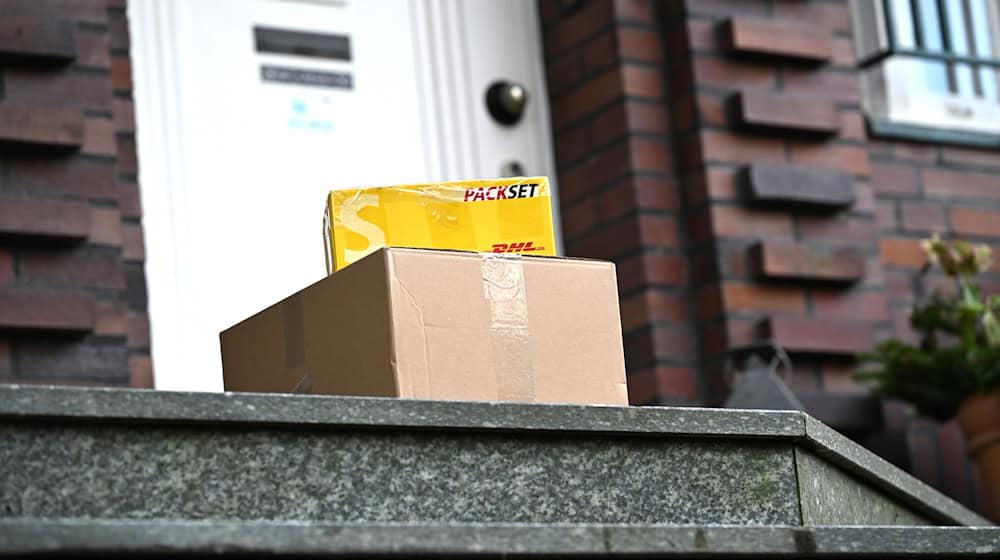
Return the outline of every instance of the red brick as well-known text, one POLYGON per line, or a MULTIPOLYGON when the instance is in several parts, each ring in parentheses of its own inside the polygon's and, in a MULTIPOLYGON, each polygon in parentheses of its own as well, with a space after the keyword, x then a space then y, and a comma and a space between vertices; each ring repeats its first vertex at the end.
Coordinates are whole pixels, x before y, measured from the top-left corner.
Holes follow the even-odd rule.
POLYGON ((709 168, 707 172, 705 185, 707 189, 708 197, 712 200, 722 200, 729 201, 736 200, 739 196, 735 172, 727 169, 713 168, 709 168))
POLYGON ((876 213, 876 220, 879 227, 882 231, 895 231, 898 227, 897 210, 895 201, 879 200, 877 204, 876 213))
POLYGON ((774 86, 776 78, 772 67, 751 62, 726 59, 713 58, 695 55, 692 62, 695 80, 701 85, 706 85, 733 88, 743 87, 750 88, 770 88, 774 86))
POLYGON ((713 205, 710 210, 714 235, 718 237, 791 238, 793 234, 792 217, 785 212, 763 211, 756 211, 734 206, 713 205))
POLYGON ((552 104, 552 114, 553 126, 556 131, 560 130, 574 120, 587 115, 603 105, 622 96, 623 92, 623 82, 620 70, 616 67, 608 70, 588 81, 579 87, 554 100, 552 104))
POLYGON ((111 111, 111 82, 109 77, 102 74, 74 72, 54 72, 44 68, 39 69, 22 66, 11 66, 4 69, 4 86, 5 102, 24 102, 41 105, 59 106, 68 109, 83 109, 105 111, 111 111))
POLYGON ((579 10, 573 13, 547 30, 544 35, 546 52, 550 54, 557 54, 576 45, 589 36, 610 25, 612 15, 610 2, 588 2, 579 10))
POLYGON ((554 98, 560 97, 569 90, 582 82, 586 75, 586 70, 581 52, 574 50, 548 60, 545 65, 546 77, 546 82, 550 96, 554 98))
POLYGON ((762 276, 768 278, 853 282, 864 276, 865 266, 863 256, 859 250, 848 248, 835 249, 784 242, 761 242, 753 247, 750 254, 756 271, 762 276))
POLYGON ((867 180, 857 180, 853 182, 855 196, 855 200, 853 204, 849 209, 856 214, 874 214, 876 203, 874 194, 867 180))
POLYGON ((803 25, 794 20, 751 18, 731 18, 725 23, 722 29, 727 45, 732 52, 757 54, 815 62, 828 61, 832 56, 833 52, 832 38, 829 33, 817 30, 815 26, 803 25))
POLYGON ((111 62, 111 81, 114 92, 131 92, 132 88, 132 79, 131 60, 125 57, 115 56, 111 62))
POLYGON ((125 336, 127 333, 127 324, 126 307, 123 302, 115 301, 98 301, 96 304, 96 321, 94 329, 95 334, 103 336, 125 336))
POLYGON ((944 207, 938 204, 932 204, 917 202, 902 201, 901 206, 902 228, 906 230, 920 233, 943 232, 947 229, 946 216, 944 207))
POLYGON ((696 109, 692 95, 688 94, 680 94, 676 101, 674 101, 671 111, 674 125, 677 131, 682 134, 688 134, 698 123, 698 109, 696 109))
POLYGON ((722 127, 727 125, 727 121, 725 104, 722 98, 709 94, 698 95, 697 102, 697 117, 702 125, 712 125, 722 127))
POLYGON ((11 348, 10 343, 5 340, 0 340, 0 378, 8 377, 12 375, 13 371, 12 363, 11 348))
POLYGON ((853 69, 857 63, 852 42, 849 38, 841 37, 835 37, 832 43, 832 57, 834 66, 853 69))
POLYGON ((555 136, 554 146, 557 165, 561 169, 585 156, 591 149, 589 141, 590 136, 587 130, 584 126, 575 126, 577 127, 567 128, 555 136))
POLYGON ((995 150, 986 150, 947 146, 942 146, 941 151, 941 157, 944 162, 959 166, 971 166, 1000 169, 1000 154, 995 150))
POLYGON ((930 163, 937 163, 939 146, 917 143, 913 143, 898 141, 892 144, 892 152, 896 159, 915 162, 930 163))
POLYGON ((788 316, 773 316, 761 322, 758 333, 760 337, 772 339, 775 343, 787 351, 795 353, 799 352, 821 354, 844 355, 852 355, 871 350, 874 342, 873 330, 869 324, 825 318, 811 318, 788 316))
POLYGON ((881 162, 870 162, 870 183, 876 193, 888 195, 915 195, 919 193, 919 184, 917 179, 916 168, 910 166, 881 162))
POLYGON ((124 99, 115 97, 113 101, 113 115, 114 127, 117 132, 135 132, 135 123, 133 102, 129 99, 124 99))
POLYGON ((102 117, 88 117, 84 120, 82 152, 89 155, 106 156, 114 156, 116 153, 116 140, 113 120, 102 117))
POLYGON ((663 59, 663 49, 658 32, 651 30, 637 29, 626 27, 617 28, 618 51, 623 59, 636 60, 654 63, 660 63, 663 59))
POLYGON ((909 305, 904 306, 896 306, 890 309, 893 326, 893 337, 901 341, 912 344, 918 344, 920 339, 920 335, 912 326, 910 322, 910 317, 911 309, 909 305))
POLYGON ((28 105, 22 102, 0 103, 0 143, 8 143, 50 147, 61 149, 75 148, 80 146, 84 139, 84 124, 82 115, 79 110, 57 107, 28 105))
POLYGON ((691 361, 697 358, 696 338, 690 330, 678 328, 658 327, 653 330, 653 350, 655 358, 659 360, 684 361, 691 361))
POLYGON ((850 32, 852 28, 847 3, 843 2, 828 3, 824 2, 803 2, 799 0, 775 0, 773 7, 773 16, 785 20, 792 20, 815 27, 818 34, 823 30, 845 32, 850 32))
POLYGON ((803 294, 798 288, 758 284, 746 284, 724 283, 722 287, 722 295, 725 308, 731 312, 801 313, 805 312, 805 302, 803 294))
POLYGON ((136 388, 152 389, 154 386, 154 379, 152 363, 149 356, 138 356, 130 356, 128 360, 129 374, 129 387, 136 388))
POLYGON ((106 7, 102 2, 89 0, 46 0, 46 8, 65 17, 74 19, 78 21, 97 24, 105 24, 107 21, 106 7))
POLYGON ((571 202, 577 200, 581 197, 593 193, 607 183, 622 176, 630 171, 630 151, 626 142, 619 142, 592 153, 588 158, 561 172, 559 177, 560 197, 563 203, 571 202))
POLYGON ((579 128, 585 130, 590 139, 591 150, 595 150, 621 138, 630 132, 628 112, 625 101, 621 101, 612 103, 591 119, 589 124, 579 128))
POLYGON ((860 88, 859 79, 856 73, 828 72, 818 72, 814 70, 785 67, 783 71, 783 83, 784 89, 790 92, 806 95, 812 95, 819 99, 825 99, 845 103, 860 103, 860 88))
POLYGON ((666 144, 642 137, 634 137, 629 140, 629 145, 631 156, 631 166, 633 170, 640 171, 669 172, 672 169, 670 152, 666 144))
POLYGON ((870 172, 868 155, 866 150, 859 146, 828 144, 820 144, 800 142, 791 142, 791 155, 794 162, 834 169, 860 176, 867 176, 870 172))
POLYGON ((645 253, 640 255, 636 255, 617 263, 617 273, 619 281, 619 291, 628 292, 640 286, 680 287, 686 283, 686 269, 685 260, 681 257, 676 255, 659 253, 645 253))
POLYGON ((121 214, 119 210, 115 208, 107 208, 101 207, 91 209, 91 226, 89 239, 92 243, 117 247, 122 245, 122 235, 121 214))
POLYGON ((12 284, 14 280, 13 255, 9 251, 0 249, 0 286, 12 284))
POLYGON ((626 122, 630 131, 635 132, 668 133, 670 124, 668 115, 664 104, 630 99, 625 104, 626 122))
POLYGON ((616 20, 622 22, 628 22, 648 24, 654 23, 654 4, 653 0, 614 0, 614 12, 616 20))
POLYGON ((109 52, 110 44, 110 36, 107 32, 81 28, 76 29, 77 51, 77 56, 76 61, 78 65, 87 67, 105 69, 110 68, 110 56, 109 52))
POLYGON ((712 51, 717 49, 718 43, 716 22, 702 19, 689 19, 685 22, 689 39, 690 48, 695 51, 712 51))
POLYGON ((769 15, 771 11, 771 3, 764 0, 687 0, 685 4, 689 12, 694 14, 715 15, 725 16, 734 15, 769 15))
POLYGON ((44 239, 79 241, 89 236, 91 224, 90 207, 84 203, 54 200, 34 199, 0 195, 0 234, 21 236, 44 239))
POLYGON ((89 294, 22 289, 0 291, 0 330, 35 330, 89 332, 95 328, 95 304, 93 296, 89 294))
POLYGON ((949 213, 952 226, 952 230, 961 235, 970 236, 1000 236, 1000 210, 991 210, 967 208, 952 208, 949 213))
POLYGON ((127 338, 129 348, 148 348, 150 345, 150 333, 148 315, 144 313, 129 312, 127 318, 127 338))
POLYGON ((116 139, 117 145, 116 150, 117 154, 116 167, 119 174, 130 175, 134 176, 138 174, 137 161, 137 156, 135 138, 130 135, 118 135, 116 139))
POLYGON ((642 258, 645 279, 648 285, 679 287, 685 285, 687 276, 685 260, 681 256, 659 253, 646 254, 642 258))
POLYGON ((6 188, 13 191, 80 196, 98 200, 107 200, 116 201, 120 195, 119 191, 114 181, 114 164, 108 161, 80 158, 22 157, 6 159, 7 179, 6 188))
POLYGON ((43 284, 52 286, 89 287, 120 289, 125 288, 125 281, 120 259, 116 255, 104 253, 87 253, 78 251, 74 252, 26 252, 21 254, 20 267, 21 280, 35 284, 43 284))
POLYGON ((143 230, 141 226, 136 224, 122 224, 121 229, 123 244, 123 259, 126 261, 144 261, 145 259, 143 230))
POLYGON ((742 163, 758 161, 766 161, 779 162, 785 160, 785 146, 782 140, 775 138, 752 137, 743 135, 737 135, 729 132, 710 130, 702 130, 700 134, 701 149, 705 162, 742 163))
POLYGON ((696 402, 698 398, 698 388, 696 372, 693 368, 662 366, 656 366, 628 374, 627 379, 630 403, 635 405, 644 404, 657 404, 663 399, 682 399, 696 402))
POLYGON ((119 205, 123 218, 140 218, 142 213, 138 186, 135 184, 122 183, 120 191, 119 205))
POLYGON ((624 64, 621 68, 622 85, 623 89, 626 94, 656 100, 661 99, 663 95, 664 77, 660 69, 630 64, 624 64))
POLYGON ((886 296, 880 292, 856 290, 845 292, 833 292, 814 290, 812 296, 814 315, 818 318, 853 319, 871 321, 889 321, 890 317, 886 296))
POLYGON ((890 237, 883 237, 880 241, 880 249, 882 261, 885 265, 907 268, 921 268, 926 264, 927 260, 925 252, 921 247, 921 241, 917 239, 890 237))
POLYGON ((651 323, 661 323, 665 322, 685 325, 688 321, 686 303, 686 299, 680 295, 666 293, 659 290, 645 290, 632 296, 622 299, 621 304, 622 331, 627 333, 651 323))
POLYGON ((862 141, 866 140, 867 136, 865 121, 863 116, 858 110, 843 110, 839 113, 840 129, 840 137, 844 139, 862 141))
POLYGON ((11 59, 19 63, 29 62, 50 65, 62 65, 71 62, 77 54, 74 38, 74 23, 62 17, 54 17, 39 10, 24 10, 22 6, 11 6, 9 1, 5 6, 4 18, 0 22, 0 58, 11 59))
POLYGON ((573 239, 589 230, 597 224, 597 213, 593 198, 588 197, 564 207, 561 217, 562 225, 564 234, 567 239, 573 239))
POLYGON ((938 169, 923 169, 922 174, 924 187, 926 195, 943 198, 969 198, 1000 199, 1000 176, 988 174, 938 169))
POLYGON ((128 50, 130 47, 130 40, 128 26, 128 21, 125 11, 120 12, 110 12, 108 16, 110 41, 109 48, 119 50, 128 50))
POLYGON ((618 59, 618 54, 615 39, 615 34, 610 30, 587 41, 582 48, 582 54, 585 67, 588 73, 595 74, 608 67, 616 63, 618 59))
POLYGON ((679 226, 675 218, 658 215, 643 214, 638 217, 640 233, 640 238, 643 245, 658 247, 679 247, 679 226))
POLYGON ((735 95, 732 102, 735 110, 735 119, 738 124, 745 127, 786 130, 827 135, 836 133, 840 126, 839 116, 832 102, 793 95, 747 90, 735 95))
POLYGON ((714 319, 721 315, 724 308, 723 299, 724 295, 717 284, 711 285, 701 285, 696 294, 696 300, 697 316, 699 321, 706 322, 714 319))
POLYGON ((599 231, 590 233, 580 238, 566 241, 566 253, 571 256, 609 260, 634 252, 641 247, 641 240, 639 234, 639 225, 634 219, 624 219, 604 227, 599 231))
POLYGON ((821 241, 826 244, 840 246, 870 246, 874 245, 878 236, 875 225, 874 220, 866 217, 856 217, 840 215, 831 217, 815 215, 803 215, 798 216, 799 230, 803 239, 807 241, 821 241))
POLYGON ((677 209, 677 188, 673 181, 645 176, 634 176, 623 180, 601 193, 600 198, 601 216, 603 220, 611 220, 637 208, 664 210, 677 209))

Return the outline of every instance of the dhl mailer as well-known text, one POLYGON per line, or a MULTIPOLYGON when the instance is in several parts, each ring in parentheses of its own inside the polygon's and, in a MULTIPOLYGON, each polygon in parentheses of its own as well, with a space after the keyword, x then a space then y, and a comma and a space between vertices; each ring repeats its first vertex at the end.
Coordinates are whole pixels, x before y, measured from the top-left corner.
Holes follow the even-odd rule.
POLYGON ((576 259, 396 248, 383 248, 221 333, 225 390, 231 391, 284 392, 455 400, 475 400, 626 405, 627 399, 616 277, 613 263, 576 259))
POLYGON ((338 270, 384 246, 446 249, 501 253, 521 253, 535 255, 556 255, 552 217, 550 187, 546 177, 516 178, 462 181, 330 191, 324 221, 328 273, 338 270))

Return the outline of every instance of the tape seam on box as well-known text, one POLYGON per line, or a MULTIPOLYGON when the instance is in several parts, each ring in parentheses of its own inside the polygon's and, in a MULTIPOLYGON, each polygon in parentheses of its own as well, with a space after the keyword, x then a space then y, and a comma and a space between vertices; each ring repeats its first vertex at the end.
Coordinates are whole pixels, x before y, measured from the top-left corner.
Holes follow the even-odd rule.
POLYGON ((530 402, 535 400, 535 392, 528 323, 528 313, 524 277, 523 260, 518 256, 505 256, 486 253, 482 255, 481 268, 485 298, 490 305, 490 335, 497 388, 497 399, 504 401, 523 401, 530 402))

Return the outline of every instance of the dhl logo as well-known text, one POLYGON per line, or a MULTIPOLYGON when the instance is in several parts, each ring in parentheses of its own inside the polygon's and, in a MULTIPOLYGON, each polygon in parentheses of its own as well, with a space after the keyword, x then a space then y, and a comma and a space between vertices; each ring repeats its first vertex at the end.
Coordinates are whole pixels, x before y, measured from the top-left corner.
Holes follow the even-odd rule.
POLYGON ((540 251, 544 251, 545 247, 535 247, 531 241, 525 242, 504 243, 492 244, 492 253, 518 253, 540 251))

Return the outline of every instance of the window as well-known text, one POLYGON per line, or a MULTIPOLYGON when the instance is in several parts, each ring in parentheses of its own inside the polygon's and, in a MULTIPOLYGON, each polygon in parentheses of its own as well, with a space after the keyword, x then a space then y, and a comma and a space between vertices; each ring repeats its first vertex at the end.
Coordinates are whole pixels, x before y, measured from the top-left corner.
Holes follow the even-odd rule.
POLYGON ((916 137, 924 139, 1000 146, 1000 0, 852 0, 851 6, 855 24, 855 44, 862 71, 863 104, 872 132, 877 135, 916 137))

